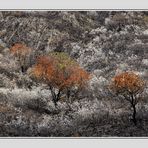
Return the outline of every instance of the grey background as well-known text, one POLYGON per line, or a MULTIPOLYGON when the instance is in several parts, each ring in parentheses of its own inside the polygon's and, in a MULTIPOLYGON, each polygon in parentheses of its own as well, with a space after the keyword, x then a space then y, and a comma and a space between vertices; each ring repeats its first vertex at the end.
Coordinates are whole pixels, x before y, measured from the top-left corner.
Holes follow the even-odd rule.
POLYGON ((30 0, 32 1, 28 0, 0 0, 0 9, 147 9, 148 7, 147 3, 148 1, 146 0, 30 0))

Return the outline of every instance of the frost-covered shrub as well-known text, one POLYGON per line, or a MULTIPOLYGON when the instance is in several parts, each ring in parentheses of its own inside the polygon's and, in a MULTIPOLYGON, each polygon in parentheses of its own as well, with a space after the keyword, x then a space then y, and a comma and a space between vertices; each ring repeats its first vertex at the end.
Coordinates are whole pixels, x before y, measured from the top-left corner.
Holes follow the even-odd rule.
POLYGON ((35 85, 36 85, 34 81, 26 74, 27 75, 21 75, 23 74, 17 76, 19 77, 16 79, 16 83, 18 87, 19 88, 23 88, 32 90, 31 89, 34 84, 35 85))
POLYGON ((38 112, 44 113, 45 112, 49 113, 48 112, 50 113, 50 111, 48 111, 47 104, 47 100, 45 98, 41 98, 38 96, 39 97, 34 99, 28 100, 26 101, 24 105, 26 108, 34 110, 38 112))
POLYGON ((17 88, 10 90, 11 89, 2 88, 1 87, 0 92, 3 96, 4 97, 13 104, 18 104, 16 103, 21 104, 22 104, 23 107, 24 102, 28 99, 37 98, 38 94, 35 90, 33 91, 26 91, 26 89, 17 89, 17 88))
POLYGON ((46 49, 47 52, 51 51, 55 50, 53 51, 58 51, 62 50, 63 46, 63 43, 67 40, 69 39, 69 34, 64 32, 59 32, 58 30, 54 29, 52 30, 50 30, 50 37, 48 39, 48 44, 47 42, 48 45, 46 49))
POLYGON ((5 76, 4 74, 0 74, 0 87, 4 87, 12 89, 16 87, 16 84, 14 79, 11 80, 10 78, 5 76))
POLYGON ((4 72, 5 71, 6 74, 10 73, 11 75, 11 73, 16 71, 17 70, 18 70, 17 64, 16 63, 10 55, 9 54, 6 56, 2 56, 0 59, 0 70, 1 68, 4 72))

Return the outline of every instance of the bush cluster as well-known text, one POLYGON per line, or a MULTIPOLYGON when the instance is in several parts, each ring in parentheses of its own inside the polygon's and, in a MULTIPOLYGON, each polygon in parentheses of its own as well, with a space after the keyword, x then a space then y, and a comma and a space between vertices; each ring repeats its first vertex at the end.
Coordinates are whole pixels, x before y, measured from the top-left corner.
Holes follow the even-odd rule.
MULTIPOLYGON (((30 77, 37 82, 45 84, 48 88, 49 92, 50 90, 52 100, 56 108, 58 102, 63 100, 67 102, 68 105, 71 104, 73 99, 78 99, 78 93, 83 91, 88 85, 89 80, 90 80, 92 75, 86 71, 73 59, 65 53, 61 52, 49 52, 49 53, 45 55, 41 55, 37 57, 36 62, 30 69, 30 77)), ((115 76, 112 80, 110 85, 109 86, 110 90, 118 96, 123 98, 129 102, 133 111, 132 119, 135 125, 137 124, 136 113, 137 113, 136 108, 137 103, 141 100, 143 91, 145 86, 145 82, 141 79, 139 75, 138 75, 133 72, 124 72, 120 74, 115 76)), ((17 43, 10 50, 20 63, 20 67, 22 72, 25 72, 29 66, 27 66, 28 61, 30 60, 30 56, 33 51, 32 49, 23 44, 17 43)))

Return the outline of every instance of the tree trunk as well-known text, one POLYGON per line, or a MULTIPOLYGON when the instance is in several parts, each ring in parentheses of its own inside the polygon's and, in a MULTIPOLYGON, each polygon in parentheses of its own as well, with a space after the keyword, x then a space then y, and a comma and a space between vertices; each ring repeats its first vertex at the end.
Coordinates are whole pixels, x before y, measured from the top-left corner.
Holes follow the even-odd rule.
POLYGON ((133 115, 132 116, 134 124, 137 125, 136 112, 136 104, 134 100, 134 96, 132 94, 131 99, 132 99, 131 103, 133 110, 133 115))
POLYGON ((51 92, 52 98, 53 104, 54 102, 55 108, 57 105, 57 100, 56 102, 57 98, 55 92, 53 90, 52 86, 49 86, 51 92))
POLYGON ((135 125, 137 125, 136 112, 136 107, 137 106, 133 105, 133 121, 135 125))
POLYGON ((49 85, 50 90, 51 92, 52 98, 53 104, 54 102, 55 107, 57 107, 57 103, 60 99, 61 91, 59 88, 57 95, 53 87, 49 85))
POLYGON ((66 94, 67 98, 66 103, 69 109, 69 111, 72 111, 71 105, 72 103, 72 101, 70 97, 71 96, 71 92, 68 88, 66 94))
POLYGON ((60 100, 61 90, 59 90, 56 96, 56 102, 58 102, 60 100))
POLYGON ((21 66, 21 72, 24 73, 25 71, 25 70, 24 66, 21 66))

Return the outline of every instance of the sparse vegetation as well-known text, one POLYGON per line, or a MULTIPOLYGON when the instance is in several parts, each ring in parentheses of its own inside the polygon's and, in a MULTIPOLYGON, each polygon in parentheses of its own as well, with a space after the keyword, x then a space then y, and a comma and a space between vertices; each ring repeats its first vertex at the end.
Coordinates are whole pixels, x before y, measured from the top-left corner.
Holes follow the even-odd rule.
POLYGON ((76 11, 43 11, 32 11, 6 12, 2 11, 0 14, 0 106, 0 136, 26 136, 75 137, 103 137, 120 136, 124 137, 143 136, 148 136, 148 89, 147 85, 148 79, 148 72, 147 68, 148 64, 148 45, 147 12, 139 11, 124 11, 120 12, 112 11, 76 11))

